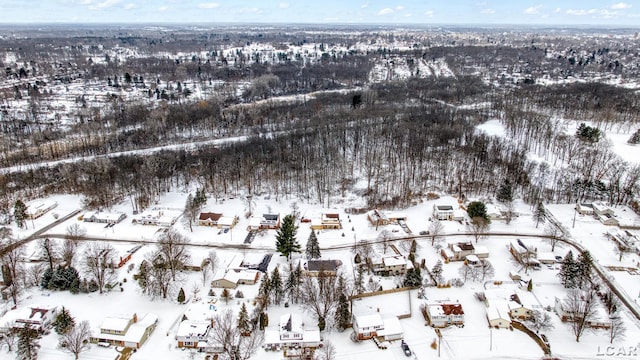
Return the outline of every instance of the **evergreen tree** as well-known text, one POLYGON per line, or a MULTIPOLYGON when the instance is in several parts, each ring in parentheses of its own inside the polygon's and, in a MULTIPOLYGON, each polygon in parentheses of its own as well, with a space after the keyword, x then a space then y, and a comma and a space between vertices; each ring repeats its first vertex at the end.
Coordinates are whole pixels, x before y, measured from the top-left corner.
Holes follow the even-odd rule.
POLYGON ((538 203, 535 210, 533 215, 535 220, 536 220, 536 228, 538 227, 539 223, 544 223, 546 220, 546 211, 542 202, 538 202, 538 203))
POLYGON ((351 319, 350 306, 348 298, 346 294, 346 288, 345 279, 341 276, 338 280, 338 285, 336 290, 338 293, 338 299, 337 306, 336 310, 334 314, 334 318, 337 328, 341 331, 349 327, 351 323, 351 319))
POLYGON ((628 143, 631 144, 639 144, 640 142, 640 128, 629 138, 628 143))
POLYGON ((443 278, 442 274, 443 270, 443 264, 441 260, 439 259, 434 266, 431 271, 431 276, 432 274, 433 280, 437 283, 435 284, 439 284, 442 282, 443 278))
POLYGON ((14 206, 14 218, 16 223, 19 228, 23 228, 25 225, 25 221, 27 217, 26 213, 27 207, 19 198, 15 203, 14 206))
POLYGON ((473 219, 474 218, 478 217, 483 219, 487 221, 491 221, 490 220, 487 214, 486 205, 482 202, 478 201, 474 201, 468 204, 467 210, 469 217, 473 219))
POLYGON ((36 341, 38 336, 37 331, 27 326, 22 328, 19 332, 18 337, 18 342, 16 352, 16 358, 19 360, 33 360, 37 359, 37 350, 40 346, 36 341))
POLYGON ((57 314, 54 320, 53 325, 56 332, 61 335, 67 332, 71 328, 75 325, 75 320, 70 314, 68 310, 63 306, 61 312, 57 314))
POLYGON ((496 195, 496 199, 501 202, 505 203, 509 203, 513 201, 513 190, 512 185, 509 179, 507 178, 506 177, 502 185, 500 186, 496 195))
POLYGON ((363 293, 365 291, 364 284, 364 270, 363 266, 358 266, 357 270, 357 274, 356 278, 355 283, 356 292, 359 294, 363 293))
POLYGON ((577 287, 584 288, 591 284, 592 278, 593 259, 589 251, 585 250, 584 252, 579 255, 576 261, 576 266, 578 275, 577 278, 577 287))
POLYGON ((181 287, 179 291, 179 293, 177 298, 177 302, 180 303, 184 303, 186 295, 185 297, 185 294, 184 289, 181 287))
POLYGON ((281 253, 281 255, 287 257, 290 261, 292 253, 300 253, 301 249, 300 245, 296 239, 297 227, 295 224, 295 218, 291 215, 286 215, 283 220, 281 226, 278 230, 276 236, 276 247, 277 251, 281 253))
POLYGON ((49 268, 47 268, 43 274, 40 284, 40 287, 44 289, 48 289, 49 288, 49 284, 52 278, 53 274, 53 270, 49 268))
POLYGON ((251 325, 248 313, 246 306, 246 305, 243 301, 241 308, 239 312, 238 321, 238 328, 240 331, 242 335, 246 336, 250 334, 251 330, 251 325))
POLYGON ((415 267, 413 268, 408 270, 404 279, 403 284, 404 286, 414 288, 420 287, 422 284, 422 276, 419 268, 415 267))
POLYGON ((306 250, 305 252, 307 259, 318 259, 322 256, 321 255, 320 249, 317 237, 315 233, 316 232, 312 230, 308 239, 306 246, 306 250))
POLYGON ((279 305, 283 296, 284 292, 283 283, 281 277, 279 273, 278 267, 275 267, 272 272, 270 285, 271 289, 271 293, 273 297, 273 302, 278 305, 279 305))
POLYGON ((263 302, 263 303, 265 310, 270 302, 271 285, 271 281, 268 273, 265 273, 260 284, 258 295, 260 296, 263 302))
POLYGON ((561 268, 558 274, 561 282, 565 288, 577 288, 579 283, 580 277, 580 270, 578 262, 574 259, 573 254, 570 250, 565 257, 562 262, 561 268))
POLYGON ((297 303, 299 299, 300 295, 300 284, 302 277, 302 270, 299 262, 295 269, 290 270, 284 286, 285 288, 284 290, 288 297, 290 302, 297 303))

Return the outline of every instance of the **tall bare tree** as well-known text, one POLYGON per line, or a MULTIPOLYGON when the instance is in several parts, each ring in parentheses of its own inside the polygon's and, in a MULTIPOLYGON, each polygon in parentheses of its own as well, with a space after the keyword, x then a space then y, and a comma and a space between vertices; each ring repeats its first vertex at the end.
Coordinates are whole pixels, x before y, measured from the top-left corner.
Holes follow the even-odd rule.
POLYGON ((326 340, 323 347, 319 349, 315 352, 315 360, 333 360, 335 359, 337 354, 336 349, 332 342, 330 340, 326 340))
POLYGON ((212 329, 210 333, 211 340, 215 343, 221 345, 223 350, 221 356, 224 360, 247 360, 254 356, 264 340, 264 334, 260 331, 253 331, 247 336, 242 336, 244 335, 238 325, 237 319, 231 310, 226 310, 221 314, 214 316, 213 321, 215 325, 212 329))
POLYGON ((18 339, 19 332, 15 328, 15 321, 4 323, 1 328, 8 329, 1 334, 4 335, 0 339, 0 344, 6 344, 8 352, 13 351, 18 339))
POLYGON ((158 242, 158 251, 171 271, 172 280, 176 280, 176 271, 181 270, 190 258, 186 245, 189 243, 189 239, 184 236, 174 229, 170 229, 161 236, 158 242))
POLYGON ((467 227, 474 237, 478 244, 479 239, 483 238, 489 229, 490 224, 488 220, 482 217, 473 217, 467 227))
POLYGON ((49 269, 54 270, 54 262, 58 254, 58 248, 55 242, 48 238, 44 238, 46 239, 39 240, 38 244, 41 250, 42 254, 45 258, 49 265, 49 269))
POLYGON ((85 350, 89 349, 89 340, 92 334, 89 322, 85 320, 67 330, 61 337, 59 341, 59 347, 65 352, 73 354, 75 359, 79 359, 79 355, 85 350))
POLYGON ((84 252, 84 256, 85 272, 97 283, 99 291, 102 294, 106 285, 111 283, 117 278, 114 269, 114 265, 115 249, 108 243, 103 243, 93 242, 88 244, 84 252))
POLYGON ((588 327, 588 323, 596 318, 597 310, 597 299, 596 292, 593 290, 581 291, 583 290, 570 290, 563 303, 564 310, 569 314, 570 320, 570 327, 578 343, 580 338, 588 327))
POLYGON ((338 304, 338 294, 335 290, 337 285, 337 276, 330 275, 321 271, 317 277, 304 276, 301 284, 302 304, 303 308, 313 314, 316 318, 318 322, 318 326, 322 332, 325 329, 327 320, 338 304))
POLYGON ((545 227, 544 232, 546 237, 545 240, 546 241, 551 245, 551 252, 555 251, 555 247, 562 237, 563 235, 563 231, 557 226, 553 223, 549 222, 545 227))
POLYGON ((615 314, 610 317, 611 325, 609 332, 609 337, 610 343, 613 343, 616 339, 620 340, 625 338, 626 332, 626 327, 624 321, 620 316, 620 314, 615 314))
POLYGON ((444 230, 444 226, 440 220, 436 219, 430 224, 429 229, 429 234, 431 238, 431 245, 433 246, 443 232, 444 230))

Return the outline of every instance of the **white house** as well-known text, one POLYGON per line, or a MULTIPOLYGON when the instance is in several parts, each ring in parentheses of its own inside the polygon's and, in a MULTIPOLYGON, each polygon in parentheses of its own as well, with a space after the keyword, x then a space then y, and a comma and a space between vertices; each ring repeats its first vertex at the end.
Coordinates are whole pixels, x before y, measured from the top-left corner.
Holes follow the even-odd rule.
POLYGON ((0 325, 12 323, 13 328, 18 329, 27 327, 38 331, 43 332, 50 327, 58 312, 58 306, 34 305, 30 306, 23 307, 7 312, 1 319, 2 323, 0 325))
POLYGON ((305 326, 300 315, 293 313, 288 313, 281 316, 277 325, 266 329, 265 334, 264 347, 273 349, 284 348, 286 352, 289 349, 302 349, 302 353, 307 354, 309 349, 314 349, 320 346, 321 342, 320 331, 317 326, 305 326))
POLYGON ((140 348, 156 328, 158 320, 158 316, 154 314, 148 313, 139 319, 135 313, 132 317, 109 317, 105 318, 97 331, 93 331, 93 335, 89 338, 92 343, 107 343, 117 346, 121 346, 133 348, 140 348))
POLYGON ((57 206, 57 202, 50 200, 40 200, 32 202, 28 205, 25 211, 26 218, 30 219, 34 219, 38 218, 57 206))
POLYGON ((460 303, 442 303, 440 304, 430 304, 426 305, 427 320, 432 327, 446 327, 450 325, 464 325, 464 311, 460 303))
POLYGON ((375 336, 378 336, 378 332, 384 329, 384 322, 380 313, 370 313, 372 314, 353 315, 353 319, 352 326, 356 335, 359 340, 364 340, 369 339, 375 336))
POLYGON ((181 322, 176 333, 175 339, 179 348, 197 348, 201 347, 203 343, 207 343, 212 324, 212 321, 202 320, 190 320, 188 319, 181 322))
POLYGON ((126 218, 126 214, 122 213, 118 213, 96 212, 91 211, 84 214, 82 218, 84 222, 93 222, 100 223, 115 224, 120 222, 126 218))

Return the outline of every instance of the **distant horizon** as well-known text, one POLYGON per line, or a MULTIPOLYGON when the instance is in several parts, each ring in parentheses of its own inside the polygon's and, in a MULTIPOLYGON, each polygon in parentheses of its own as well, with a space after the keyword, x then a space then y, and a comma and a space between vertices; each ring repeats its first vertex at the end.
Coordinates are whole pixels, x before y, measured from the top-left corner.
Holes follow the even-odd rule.
POLYGON ((278 0, 73 0, 0 0, 0 7, 5 15, 0 24, 5 26, 18 25, 127 24, 210 25, 231 24, 272 24, 364 26, 485 26, 577 27, 640 28, 640 0, 530 0, 505 2, 493 0, 422 1, 418 0, 326 0, 322 2, 311 2, 278 0))

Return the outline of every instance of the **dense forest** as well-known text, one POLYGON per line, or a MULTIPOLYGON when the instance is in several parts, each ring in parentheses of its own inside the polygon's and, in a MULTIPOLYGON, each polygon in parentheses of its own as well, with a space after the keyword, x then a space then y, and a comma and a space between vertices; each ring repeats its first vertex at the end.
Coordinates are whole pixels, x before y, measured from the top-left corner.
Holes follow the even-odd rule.
POLYGON ((620 205, 634 202, 640 185, 640 168, 619 160, 604 138, 588 140, 565 130, 569 121, 588 122, 594 129, 632 134, 640 125, 639 94, 630 86, 617 86, 609 80, 627 81, 638 75, 637 38, 553 37, 552 33, 497 33, 369 30, 366 34, 294 30, 196 32, 178 29, 163 35, 113 29, 100 33, 76 30, 54 38, 30 33, 26 40, 3 37, 0 43, 15 60, 1 63, 6 72, 0 93, 2 116, 0 123, 0 208, 7 213, 17 198, 33 198, 53 193, 84 194, 87 208, 107 208, 127 197, 137 210, 147 207, 170 189, 196 185, 217 198, 247 194, 270 194, 276 197, 294 197, 331 206, 337 198, 355 194, 364 198, 368 206, 401 207, 431 192, 492 197, 505 179, 511 180, 519 197, 532 204, 540 201, 569 202, 600 199, 620 205), (506 137, 488 136, 476 127, 490 119, 499 119, 505 127, 506 137), (384 79, 373 81, 375 71, 382 72, 384 79), (59 109, 63 96, 68 105, 59 109), (532 160, 532 152, 544 161, 532 160))

